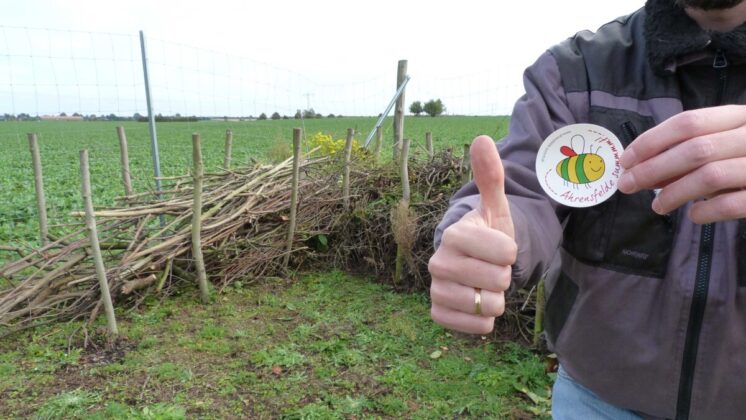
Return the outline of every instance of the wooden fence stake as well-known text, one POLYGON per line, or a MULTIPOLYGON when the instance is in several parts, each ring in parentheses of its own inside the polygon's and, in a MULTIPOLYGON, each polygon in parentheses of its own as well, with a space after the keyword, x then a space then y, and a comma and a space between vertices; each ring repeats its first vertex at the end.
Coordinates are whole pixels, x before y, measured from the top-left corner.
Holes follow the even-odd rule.
POLYGON ((42 167, 37 137, 36 133, 27 133, 31 154, 34 174, 38 213, 39 221, 41 246, 48 244, 48 224, 46 208, 46 203, 44 189, 42 167))
POLYGON ((463 149, 464 147, 464 152, 462 164, 462 184, 469 182, 472 178, 471 170, 470 153, 470 144, 464 144, 463 149))
POLYGON ((80 165, 82 188, 82 194, 84 203, 85 217, 85 223, 89 233, 91 248, 94 260, 96 273, 99 283, 103 303, 107 319, 109 331, 114 335, 118 335, 118 329, 108 283, 101 253, 94 214, 94 210, 92 200, 88 154, 88 150, 80 150, 80 165))
POLYGON ((428 154, 428 160, 431 161, 434 159, 434 152, 432 140, 432 133, 428 131, 425 136, 427 152, 428 154))
POLYGON ((283 263, 283 267, 287 270, 292 249, 293 242, 296 225, 299 182, 299 172, 301 148, 301 140, 302 132, 300 128, 293 128, 293 162, 292 185, 289 222, 286 251, 283 263))
POLYGON ((354 130, 352 128, 348 128, 344 152, 344 160, 343 183, 343 198, 344 208, 348 210, 350 203, 350 184, 350 166, 351 154, 354 130))
POLYGON ((410 139, 404 139, 402 147, 401 162, 401 171, 402 193, 402 199, 409 203, 411 194, 410 193, 410 184, 408 174, 408 158, 410 146, 410 139))
MULTIPOLYGON (((398 207, 395 211, 398 217, 397 218, 398 223, 405 223, 403 215, 409 213, 409 204, 411 196, 410 191, 410 187, 408 173, 408 160, 410 141, 408 138, 403 140, 401 155, 401 166, 402 198, 399 203, 398 207)), ((404 278, 405 251, 402 243, 397 243, 397 250, 395 263, 394 284, 401 284, 404 278)), ((393 226, 396 229, 402 229, 402 227, 393 226)))
POLYGON ((376 142, 374 150, 374 157, 376 162, 380 161, 381 150, 383 141, 382 134, 382 130, 380 126, 379 125, 376 129, 375 138, 375 142, 376 142))
POLYGON ((116 128, 120 146, 121 164, 122 178, 126 197, 129 197, 133 195, 131 180, 131 175, 129 161, 127 140, 124 127, 123 126, 119 126, 116 128))
POLYGON ((226 171, 230 170, 231 159, 232 151, 233 135, 232 130, 228 129, 226 132, 224 152, 224 168, 226 171))
POLYGON ((203 171, 204 173, 200 140, 200 135, 194 132, 192 136, 193 150, 193 162, 194 166, 193 175, 193 207, 192 230, 191 238, 192 240, 192 252, 196 267, 198 282, 200 290, 200 298, 203 303, 209 303, 209 291, 201 246, 201 237, 202 195, 203 171))
MULTIPOLYGON (((393 157, 394 162, 398 162, 398 155, 403 145, 404 129, 404 116, 405 92, 402 92, 397 101, 395 107, 395 112, 393 124, 394 134, 393 157)), ((397 91, 402 84, 403 84, 407 74, 407 60, 401 60, 398 62, 397 75, 397 81, 396 85, 397 91)))

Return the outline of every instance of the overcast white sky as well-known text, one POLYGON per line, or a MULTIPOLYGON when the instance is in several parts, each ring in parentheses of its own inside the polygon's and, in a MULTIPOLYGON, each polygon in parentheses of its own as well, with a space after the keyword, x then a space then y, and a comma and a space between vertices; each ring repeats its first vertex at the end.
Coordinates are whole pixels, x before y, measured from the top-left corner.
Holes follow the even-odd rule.
POLYGON ((596 0, 472 1, 297 1, 117 1, 83 0, 54 1, 28 0, 3 2, 0 18, 0 112, 57 113, 145 113, 137 31, 145 30, 153 75, 155 112, 212 115, 256 115, 261 112, 289 113, 309 105, 322 113, 375 114, 382 111, 394 91, 397 59, 408 59, 411 78, 406 102, 442 97, 450 113, 479 114, 508 113, 521 91, 521 72, 548 47, 583 29, 594 30, 607 21, 642 7, 644 0, 600 1, 596 0), (63 31, 21 29, 17 27, 56 29, 63 31), (128 35, 123 37, 97 34, 101 32, 128 35))

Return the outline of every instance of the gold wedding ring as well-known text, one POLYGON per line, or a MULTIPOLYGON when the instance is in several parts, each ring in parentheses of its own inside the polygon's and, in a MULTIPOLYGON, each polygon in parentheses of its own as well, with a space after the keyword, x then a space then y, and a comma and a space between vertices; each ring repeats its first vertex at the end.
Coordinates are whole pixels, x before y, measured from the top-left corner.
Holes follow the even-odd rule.
POLYGON ((475 294, 474 298, 475 308, 475 314, 479 316, 480 315, 482 315, 481 300, 481 288, 474 288, 475 294))

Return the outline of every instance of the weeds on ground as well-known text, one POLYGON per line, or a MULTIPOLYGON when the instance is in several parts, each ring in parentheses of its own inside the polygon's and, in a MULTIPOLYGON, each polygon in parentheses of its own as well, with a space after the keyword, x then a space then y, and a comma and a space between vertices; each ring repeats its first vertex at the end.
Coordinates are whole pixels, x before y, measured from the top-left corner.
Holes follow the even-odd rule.
POLYGON ((231 418, 339 418, 384 417, 449 418, 458 417, 535 418, 548 417, 552 377, 546 374, 540 357, 515 344, 498 342, 489 337, 472 337, 448 332, 430 321, 427 296, 396 294, 385 287, 338 272, 305 275, 296 280, 270 279, 262 283, 232 286, 211 305, 201 305, 194 290, 163 301, 152 299, 139 312, 118 314, 124 348, 114 352, 99 335, 89 331, 94 345, 82 347, 81 322, 60 324, 20 334, 0 344, 0 417, 124 419, 231 418))

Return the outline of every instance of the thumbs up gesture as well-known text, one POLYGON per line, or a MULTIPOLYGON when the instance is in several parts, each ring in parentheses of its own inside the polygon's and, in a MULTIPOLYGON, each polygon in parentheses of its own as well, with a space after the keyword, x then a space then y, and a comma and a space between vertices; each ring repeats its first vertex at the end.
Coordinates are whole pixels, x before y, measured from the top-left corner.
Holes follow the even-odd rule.
POLYGON ((468 333, 485 334, 493 330, 495 317, 503 315, 505 307, 504 293, 510 285, 512 271, 511 266, 516 261, 517 249, 512 218, 504 187, 504 172, 501 161, 493 140, 486 136, 479 136, 471 143, 470 154, 475 181, 480 194, 480 204, 444 231, 440 246, 430 260, 428 268, 432 278, 430 293, 432 302, 431 315, 434 321, 448 328, 468 333))

